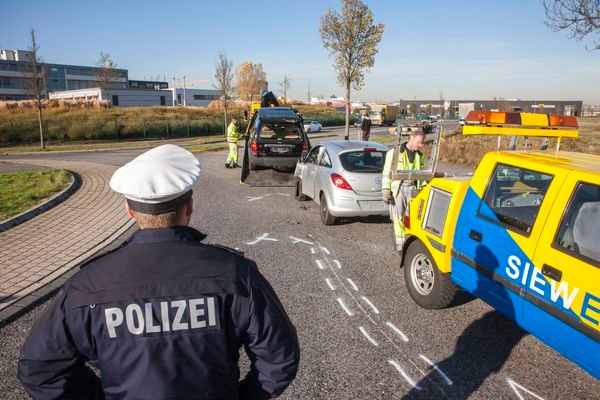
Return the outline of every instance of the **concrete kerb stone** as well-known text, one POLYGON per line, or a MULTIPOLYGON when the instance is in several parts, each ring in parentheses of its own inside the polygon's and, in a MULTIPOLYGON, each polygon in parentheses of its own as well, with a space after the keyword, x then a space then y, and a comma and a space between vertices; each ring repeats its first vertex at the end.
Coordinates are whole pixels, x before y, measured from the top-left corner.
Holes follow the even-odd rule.
POLYGON ((36 216, 52 208, 61 203, 71 196, 81 185, 81 177, 75 172, 67 170, 70 173, 71 177, 67 188, 62 191, 45 202, 16 216, 0 222, 0 232, 5 231, 15 226, 27 221, 36 216))

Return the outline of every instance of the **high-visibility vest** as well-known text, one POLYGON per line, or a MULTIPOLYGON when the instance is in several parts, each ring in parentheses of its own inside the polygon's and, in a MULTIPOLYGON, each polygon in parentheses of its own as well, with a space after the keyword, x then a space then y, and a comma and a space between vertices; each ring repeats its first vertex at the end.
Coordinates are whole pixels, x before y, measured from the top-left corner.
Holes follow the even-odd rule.
MULTIPOLYGON (((391 180, 391 171, 395 149, 390 149, 386 155, 384 167, 382 174, 382 189, 390 189, 394 196, 397 196, 402 181, 398 180, 391 180)), ((415 155, 412 163, 409 161, 407 152, 398 150, 399 152, 397 159, 397 163, 396 170, 422 170, 424 167, 424 160, 423 155, 419 150, 415 151, 415 155)), ((424 181, 415 181, 416 188, 422 188, 427 183, 424 181)))
POLYGON ((227 141, 230 143, 237 143, 240 137, 240 134, 237 128, 236 123, 235 125, 232 121, 228 126, 227 135, 227 141))

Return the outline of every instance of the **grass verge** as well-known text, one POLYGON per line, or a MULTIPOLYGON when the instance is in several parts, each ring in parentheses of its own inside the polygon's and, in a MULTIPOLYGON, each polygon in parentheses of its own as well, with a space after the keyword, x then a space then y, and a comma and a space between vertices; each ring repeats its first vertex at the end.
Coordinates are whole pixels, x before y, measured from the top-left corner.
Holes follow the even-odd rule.
POLYGON ((15 172, 0 174, 0 221, 2 221, 19 214, 32 208, 46 199, 66 188, 70 180, 70 173, 65 170, 46 170, 42 171, 15 172))

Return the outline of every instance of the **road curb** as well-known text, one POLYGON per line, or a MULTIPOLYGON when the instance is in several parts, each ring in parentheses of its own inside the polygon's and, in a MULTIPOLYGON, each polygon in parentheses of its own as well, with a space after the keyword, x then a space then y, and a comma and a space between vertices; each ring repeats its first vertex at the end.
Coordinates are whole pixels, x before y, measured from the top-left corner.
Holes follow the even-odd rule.
POLYGON ((40 214, 52 208, 61 203, 71 196, 81 185, 81 177, 73 171, 67 170, 71 176, 68 187, 47 201, 39 205, 16 216, 0 222, 0 232, 3 232, 15 226, 27 221, 40 214))

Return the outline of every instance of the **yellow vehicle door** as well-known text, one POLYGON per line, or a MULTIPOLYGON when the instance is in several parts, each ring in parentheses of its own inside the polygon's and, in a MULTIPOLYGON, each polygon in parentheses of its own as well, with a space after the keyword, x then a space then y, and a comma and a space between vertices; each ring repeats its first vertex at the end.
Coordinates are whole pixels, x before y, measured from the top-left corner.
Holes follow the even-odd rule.
POLYGON ((549 217, 540 236, 540 240, 533 259, 530 284, 525 288, 523 310, 523 327, 560 352, 580 365, 597 378, 600 378, 600 176, 573 171, 569 175, 555 201, 549 217))

